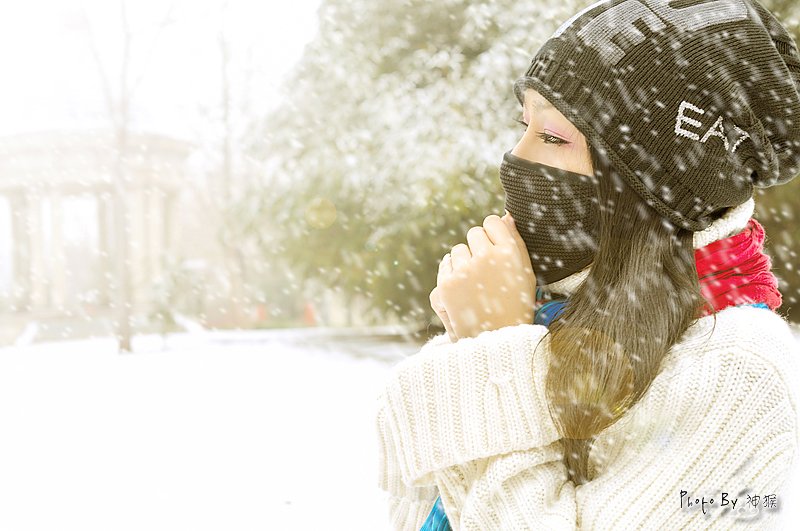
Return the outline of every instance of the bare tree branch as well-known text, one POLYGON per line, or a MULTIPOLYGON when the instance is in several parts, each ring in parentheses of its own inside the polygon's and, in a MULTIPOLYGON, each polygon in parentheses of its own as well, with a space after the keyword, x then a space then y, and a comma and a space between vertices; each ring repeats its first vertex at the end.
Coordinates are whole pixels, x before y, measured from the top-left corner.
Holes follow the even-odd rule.
POLYGON ((158 27, 157 32, 145 57, 145 65, 131 87, 130 92, 131 99, 144 76, 147 70, 147 65, 149 65, 164 28, 175 22, 172 16, 175 6, 175 2, 172 2, 169 6, 166 13, 158 27))
POLYGON ((107 109, 115 128, 117 127, 117 123, 116 110, 113 101, 113 94, 108 74, 102 62, 94 35, 93 29, 85 8, 81 9, 82 18, 86 31, 89 47, 96 64, 98 73, 101 79, 102 89, 107 109))

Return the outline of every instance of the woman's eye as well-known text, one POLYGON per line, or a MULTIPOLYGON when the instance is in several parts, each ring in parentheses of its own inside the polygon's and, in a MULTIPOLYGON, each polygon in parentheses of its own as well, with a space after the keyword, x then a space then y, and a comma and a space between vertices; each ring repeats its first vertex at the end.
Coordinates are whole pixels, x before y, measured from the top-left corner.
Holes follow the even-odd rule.
MULTIPOLYGON (((541 138, 543 142, 548 144, 559 145, 568 144, 569 142, 562 139, 542 132, 537 134, 538 137, 541 138)), ((522 120, 515 118, 514 121, 520 124, 524 128, 526 129, 530 126, 522 120)))
POLYGON ((538 133, 537 136, 539 136, 545 143, 559 145, 570 143, 569 142, 554 136, 544 133, 538 133))
MULTIPOLYGON (((559 145, 568 144, 569 142, 557 137, 542 132, 537 134, 538 137, 542 139, 543 142, 548 144, 559 145)), ((522 120, 515 118, 514 121, 522 125, 526 130, 529 125, 522 120)))

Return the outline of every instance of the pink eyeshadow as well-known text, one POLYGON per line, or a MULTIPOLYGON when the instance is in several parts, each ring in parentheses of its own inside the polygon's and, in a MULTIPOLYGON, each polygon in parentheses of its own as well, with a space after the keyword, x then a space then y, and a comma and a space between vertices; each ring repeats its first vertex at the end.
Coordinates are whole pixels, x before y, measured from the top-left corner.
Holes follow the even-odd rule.
POLYGON ((543 126, 543 128, 544 132, 548 132, 557 135, 566 140, 570 140, 570 136, 568 135, 564 132, 557 128, 545 126, 543 126))

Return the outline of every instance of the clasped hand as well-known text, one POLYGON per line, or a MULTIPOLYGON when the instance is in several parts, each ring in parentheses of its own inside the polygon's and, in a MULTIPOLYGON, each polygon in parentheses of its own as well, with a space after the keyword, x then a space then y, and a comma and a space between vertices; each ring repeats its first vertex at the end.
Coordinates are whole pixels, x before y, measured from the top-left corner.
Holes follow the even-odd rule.
POLYGON ((483 226, 471 227, 467 233, 467 244, 457 244, 440 260, 437 278, 437 285, 430 294, 431 306, 440 318, 453 342, 461 338, 477 336, 481 332, 524 323, 532 323, 536 280, 525 244, 517 230, 508 211, 502 218, 493 214, 484 219, 483 226))

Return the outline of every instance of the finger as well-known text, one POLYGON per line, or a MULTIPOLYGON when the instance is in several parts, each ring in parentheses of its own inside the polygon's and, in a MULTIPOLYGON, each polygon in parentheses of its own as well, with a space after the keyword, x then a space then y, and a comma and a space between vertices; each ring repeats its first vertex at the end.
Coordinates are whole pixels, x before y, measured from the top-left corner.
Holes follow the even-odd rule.
POLYGON ((509 245, 514 243, 514 239, 510 231, 508 225, 498 216, 493 214, 486 217, 483 223, 483 227, 491 242, 495 245, 507 244, 509 245))
POLYGON ((516 228, 512 215, 506 211, 506 214, 503 219, 504 219, 520 253, 525 258, 523 258, 527 267, 531 267, 530 255, 526 245, 520 234, 516 228))
POLYGON ((430 293, 429 297, 431 306, 437 313, 443 309, 441 302, 439 290, 437 285, 430 293))
POLYGON ((431 292, 429 297, 430 299, 431 306, 435 313, 442 323, 449 335, 452 343, 458 340, 454 335, 448 314, 441 300, 439 287, 437 285, 431 292))
POLYGON ((483 227, 477 226, 469 229, 467 233, 467 243, 470 251, 473 256, 481 254, 489 251, 493 244, 486 233, 483 227))
POLYGON ((472 256, 468 246, 462 243, 453 247, 450 252, 453 273, 454 272, 467 265, 472 256))
POLYGON ((452 272, 451 256, 448 252, 442 259, 439 264, 438 272, 437 277, 437 285, 441 285, 445 277, 450 275, 452 272))

